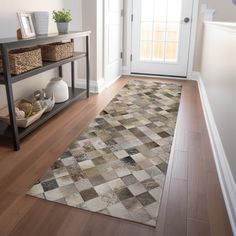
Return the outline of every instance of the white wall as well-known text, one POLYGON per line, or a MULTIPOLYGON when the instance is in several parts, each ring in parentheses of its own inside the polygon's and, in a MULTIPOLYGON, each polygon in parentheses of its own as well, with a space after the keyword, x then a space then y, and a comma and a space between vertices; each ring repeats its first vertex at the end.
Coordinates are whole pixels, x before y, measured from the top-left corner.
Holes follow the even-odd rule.
MULTIPOLYGON (((63 8, 67 8, 72 10, 73 21, 71 23, 71 30, 81 30, 82 26, 81 0, 73 1, 75 0, 55 0, 51 1, 45 0, 36 1, 28 0, 1 0, 0 13, 0 38, 11 37, 16 37, 16 31, 19 26, 18 20, 16 16, 16 12, 25 11, 49 11, 51 14, 53 10, 58 10, 63 8)), ((33 91, 45 87, 49 79, 57 75, 57 70, 52 70, 20 82, 14 84, 14 91, 15 99, 22 98, 31 95, 33 91)), ((0 100, 0 108, 6 105, 6 99, 5 90, 2 85, 0 88, 1 99, 0 100)), ((49 32, 57 32, 56 25, 53 21, 50 14, 49 32)), ((70 76, 68 66, 67 67, 64 74, 66 79, 68 82, 70 76)), ((79 70, 80 72, 80 66, 78 66, 79 70)))
POLYGON ((223 0, 225 1, 219 0, 202 0, 198 1, 200 2, 198 25, 196 42, 195 51, 194 64, 194 68, 195 72, 200 70, 201 62, 202 49, 203 35, 203 23, 204 19, 203 14, 201 11, 201 4, 207 4, 208 8, 211 9, 215 9, 214 20, 215 21, 236 22, 236 5, 232 4, 232 0, 223 0))
POLYGON ((103 20, 103 0, 82 0, 82 4, 83 20, 82 18, 83 24, 83 30, 87 31, 88 30, 92 31, 91 36, 91 46, 90 50, 91 60, 91 80, 93 81, 97 81, 101 79, 103 79, 103 36, 104 32, 103 25, 104 25, 103 20))
POLYGON ((201 74, 208 97, 214 117, 228 161, 236 182, 236 147, 235 143, 236 137, 236 127, 235 123, 236 119, 236 108, 235 104, 236 98, 236 68, 235 64, 236 58, 236 23, 234 30, 217 26, 207 24, 205 27, 203 50, 201 68, 201 74))
MULTIPOLYGON (((82 31, 82 5, 82 0, 62 0, 63 2, 63 7, 67 9, 70 9, 72 14, 72 19, 73 19, 70 23, 70 31, 82 31)), ((76 78, 85 78, 85 59, 81 59, 75 62, 75 72, 76 78)), ((70 65, 64 65, 63 68, 63 74, 65 78, 64 78, 70 85, 70 65)), ((79 39, 75 39, 74 43, 75 49, 75 51, 83 51, 84 49, 83 44, 83 40, 79 39)))
MULTIPOLYGON (((18 20, 16 16, 16 12, 23 11, 35 11, 44 10, 51 11, 55 9, 59 9, 63 7, 63 3, 62 0, 54 1, 43 0, 39 1, 23 0, 20 1, 16 0, 1 0, 0 15, 0 38, 9 37, 16 37, 16 31, 19 26, 18 20)), ((55 75, 54 71, 50 71, 50 72, 42 74, 14 84, 14 91, 15 99, 21 98, 30 95, 34 91, 40 88, 45 87, 47 80, 55 75)), ((1 86, 0 91, 1 96, 0 103, 0 107, 3 107, 6 103, 6 99, 5 90, 3 86, 1 86)), ((50 18, 50 22, 49 26, 50 32, 56 32, 56 26, 50 18)))
POLYGON ((233 235, 236 235, 236 160, 236 147, 235 143, 236 137, 236 128, 235 124, 236 118, 236 108, 235 104, 236 98, 236 68, 235 64, 236 58, 236 23, 229 23, 205 22, 204 27, 203 48, 199 84, 203 107, 207 123, 218 174, 225 202, 232 228, 233 235))
MULTIPOLYGON (((83 30, 85 31, 90 30, 92 31, 91 36, 90 47, 91 45, 90 51, 91 49, 91 64, 94 65, 96 65, 97 57, 97 43, 96 45, 97 36, 96 32, 97 28, 96 19, 97 17, 96 8, 97 10, 96 1, 92 0, 82 0, 82 10, 84 14, 83 15, 83 30)), ((91 69, 91 78, 92 80, 96 80, 97 76, 97 68, 98 67, 94 66, 91 69)))
POLYGON ((97 32, 96 30, 97 36, 97 79, 99 80, 104 78, 104 0, 97 0, 97 32))
MULTIPOLYGON (((16 36, 16 29, 19 28, 19 24, 16 16, 16 12, 25 11, 38 11, 43 10, 50 11, 50 12, 55 9, 59 9, 62 8, 63 4, 63 0, 52 1, 44 0, 37 1, 25 0, 1 0, 0 15, 0 37, 12 37, 16 36)), ((56 27, 51 18, 50 21, 50 31, 52 32, 56 32, 56 27)))
POLYGON ((200 2, 205 3, 207 3, 209 8, 211 8, 215 9, 215 20, 218 21, 226 21, 231 22, 236 21, 236 4, 235 6, 232 2, 232 0, 221 1, 217 0, 200 0, 200 2))

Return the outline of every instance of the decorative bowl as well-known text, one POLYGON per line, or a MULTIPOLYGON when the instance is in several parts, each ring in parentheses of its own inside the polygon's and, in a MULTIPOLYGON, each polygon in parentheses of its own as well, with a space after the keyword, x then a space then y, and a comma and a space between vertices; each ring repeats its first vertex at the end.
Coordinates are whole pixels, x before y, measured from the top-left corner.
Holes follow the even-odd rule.
MULTIPOLYGON (((25 128, 29 126, 40 118, 43 114, 47 108, 48 107, 44 107, 43 109, 38 112, 34 115, 26 118, 20 118, 22 119, 16 118, 16 120, 17 126, 20 127, 25 128)), ((6 106, 5 108, 1 109, 0 112, 0 120, 10 125, 10 121, 8 109, 6 106)), ((15 105, 19 104, 22 100, 19 100, 15 102, 15 105)), ((23 101, 25 101, 24 99, 23 101)))
POLYGON ((42 107, 47 107, 45 111, 45 112, 49 112, 54 108, 55 104, 55 97, 53 96, 49 98, 47 98, 45 99, 40 101, 42 107))

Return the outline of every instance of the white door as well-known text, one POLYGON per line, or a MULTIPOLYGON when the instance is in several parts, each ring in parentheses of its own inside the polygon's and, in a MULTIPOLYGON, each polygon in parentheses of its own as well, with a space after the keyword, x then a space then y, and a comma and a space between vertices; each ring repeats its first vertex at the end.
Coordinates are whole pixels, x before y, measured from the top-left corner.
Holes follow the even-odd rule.
POLYGON ((106 85, 109 85, 121 76, 122 72, 122 44, 123 17, 122 18, 123 0, 105 0, 105 20, 104 51, 104 64, 105 68, 104 69, 105 79, 106 85))
POLYGON ((193 6, 193 0, 133 0, 133 13, 132 36, 132 55, 131 72, 134 73, 149 74, 171 76, 175 76, 186 77, 188 67, 189 51, 191 28, 191 22, 193 6))

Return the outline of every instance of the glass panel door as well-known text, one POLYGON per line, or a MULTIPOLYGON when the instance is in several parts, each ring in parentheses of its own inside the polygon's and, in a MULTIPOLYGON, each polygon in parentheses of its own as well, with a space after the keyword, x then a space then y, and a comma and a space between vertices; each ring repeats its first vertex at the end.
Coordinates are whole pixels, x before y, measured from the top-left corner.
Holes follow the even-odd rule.
POLYGON ((193 0, 133 0, 133 12, 132 35, 132 53, 131 72, 133 73, 152 74, 185 77, 187 74, 191 28, 191 22, 193 6, 193 0))

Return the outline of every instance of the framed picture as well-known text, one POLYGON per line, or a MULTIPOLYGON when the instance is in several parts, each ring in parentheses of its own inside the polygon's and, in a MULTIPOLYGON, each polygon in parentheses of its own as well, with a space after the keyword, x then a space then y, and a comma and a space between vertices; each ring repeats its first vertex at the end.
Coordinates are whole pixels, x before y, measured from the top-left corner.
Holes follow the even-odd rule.
POLYGON ((32 19, 32 14, 30 13, 21 12, 17 13, 17 15, 19 20, 20 26, 22 37, 23 38, 28 38, 36 36, 35 31, 32 19))

